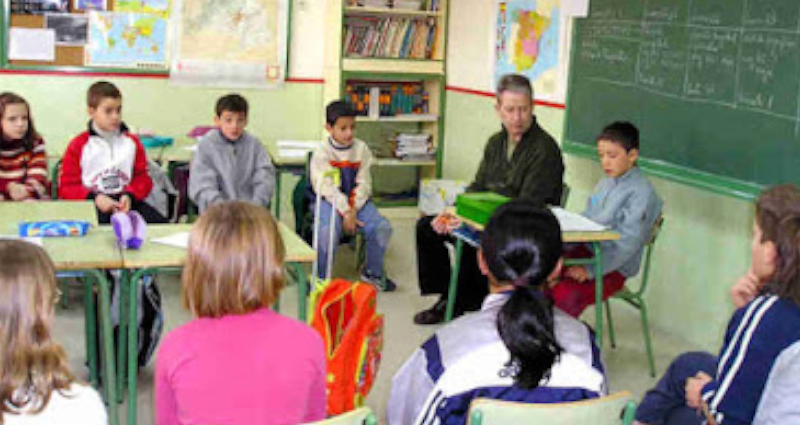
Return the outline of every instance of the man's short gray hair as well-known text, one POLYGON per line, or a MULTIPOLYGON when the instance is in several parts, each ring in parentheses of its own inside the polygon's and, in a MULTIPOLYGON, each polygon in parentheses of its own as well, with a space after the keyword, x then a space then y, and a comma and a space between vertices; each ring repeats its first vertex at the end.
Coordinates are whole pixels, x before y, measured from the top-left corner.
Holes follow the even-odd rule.
POLYGON ((508 91, 515 93, 524 94, 533 100, 533 90, 529 79, 523 75, 519 74, 507 74, 502 76, 497 85, 496 97, 499 99, 503 92, 508 91))

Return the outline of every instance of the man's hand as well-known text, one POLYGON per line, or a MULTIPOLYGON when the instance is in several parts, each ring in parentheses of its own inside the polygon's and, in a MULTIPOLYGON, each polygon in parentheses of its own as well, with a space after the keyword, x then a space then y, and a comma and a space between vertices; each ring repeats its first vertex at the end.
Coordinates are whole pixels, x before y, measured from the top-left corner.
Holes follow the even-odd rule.
POLYGON ((116 212, 122 212, 126 213, 130 211, 131 205, 131 199, 130 195, 124 194, 120 197, 120 198, 115 209, 116 212))
POLYGON ((26 186, 22 184, 18 183, 10 183, 7 187, 8 192, 11 199, 15 201, 22 201, 30 197, 30 195, 26 186))
POLYGON ((565 275, 569 278, 573 279, 578 282, 586 282, 589 278, 589 273, 585 266, 569 266, 565 271, 565 275))
POLYGON ((730 288, 730 294, 732 301, 736 308, 740 308, 745 306, 757 296, 763 284, 754 273, 751 268, 746 274, 739 278, 735 284, 730 288))
POLYGON ((701 407, 703 402, 701 393, 704 386, 713 380, 711 376, 703 372, 698 372, 695 376, 687 379, 685 386, 686 405, 697 410, 701 407))
POLYGON ((453 215, 446 212, 443 212, 438 215, 432 220, 431 225, 435 232, 443 235, 452 233, 456 229, 461 226, 462 222, 459 218, 453 215))
POLYGON ((95 203, 97 207, 100 212, 108 214, 113 212, 117 207, 118 203, 108 196, 104 194, 98 194, 95 199, 95 203))

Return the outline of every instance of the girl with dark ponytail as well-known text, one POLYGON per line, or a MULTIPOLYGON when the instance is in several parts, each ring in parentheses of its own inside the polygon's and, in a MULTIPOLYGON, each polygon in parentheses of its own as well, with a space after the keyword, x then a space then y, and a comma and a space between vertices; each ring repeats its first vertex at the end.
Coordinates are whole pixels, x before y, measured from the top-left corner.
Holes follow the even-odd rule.
POLYGON ((562 240, 559 224, 551 212, 523 200, 515 200, 497 209, 482 235, 478 261, 481 272, 488 277, 490 293, 479 312, 462 317, 443 327, 414 354, 394 377, 387 415, 389 425, 426 424, 465 424, 470 401, 478 397, 537 403, 573 401, 596 397, 604 393, 605 379, 592 335, 587 326, 554 307, 543 291, 550 280, 557 278, 561 269, 562 240))

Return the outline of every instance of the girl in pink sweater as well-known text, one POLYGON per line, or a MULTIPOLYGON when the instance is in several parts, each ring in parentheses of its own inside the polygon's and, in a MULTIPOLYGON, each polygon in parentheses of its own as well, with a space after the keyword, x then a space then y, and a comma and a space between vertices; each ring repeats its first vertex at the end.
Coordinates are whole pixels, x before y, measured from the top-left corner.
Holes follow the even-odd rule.
POLYGON ((295 424, 323 419, 325 415, 325 362, 323 342, 316 332, 305 324, 272 311, 269 307, 275 302, 283 285, 284 246, 275 221, 265 208, 241 202, 230 202, 211 206, 192 228, 187 259, 182 276, 184 305, 193 313, 195 319, 171 332, 161 344, 156 364, 155 391, 156 423, 160 425, 187 424, 266 425, 295 424))

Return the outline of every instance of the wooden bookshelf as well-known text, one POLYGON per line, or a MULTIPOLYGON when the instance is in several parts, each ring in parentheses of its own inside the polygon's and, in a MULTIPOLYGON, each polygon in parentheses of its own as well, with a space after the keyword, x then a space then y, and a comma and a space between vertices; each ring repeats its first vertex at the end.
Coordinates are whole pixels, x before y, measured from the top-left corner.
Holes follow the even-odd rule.
POLYGON ((440 118, 438 115, 424 114, 405 114, 401 115, 374 118, 363 116, 357 117, 357 122, 378 123, 434 123, 438 122, 440 118))
POLYGON ((441 17, 444 13, 441 11, 406 10, 400 9, 374 8, 354 6, 345 7, 344 11, 346 15, 359 15, 382 16, 397 16, 420 17, 441 17))
POLYGON ((435 60, 401 59, 379 58, 359 58, 349 57, 342 59, 342 71, 359 72, 386 73, 419 74, 434 74, 443 75, 445 72, 445 61, 435 60))
MULTIPOLYGON (((436 159, 419 161, 390 158, 379 158, 375 165, 379 167, 415 167, 418 178, 440 178, 444 135, 446 56, 449 0, 439 0, 438 10, 410 10, 353 6, 349 0, 329 0, 328 6, 342 13, 328 13, 326 33, 330 35, 326 42, 324 104, 343 97, 348 82, 366 81, 378 84, 398 81, 421 82, 427 95, 427 111, 423 114, 409 114, 377 117, 358 117, 357 122, 365 124, 365 131, 378 128, 383 132, 397 131, 428 133, 436 150, 436 159), (411 20, 423 20, 427 25, 418 24, 412 31, 435 28, 427 40, 426 49, 430 46, 430 54, 426 54, 424 59, 407 57, 365 57, 360 54, 371 49, 353 49, 351 44, 347 44, 347 25, 359 25, 363 22, 383 22, 396 19, 400 22, 411 20)), ((427 9, 431 0, 424 0, 422 9, 427 9)), ((376 139, 367 142, 387 143, 376 139)), ((413 40, 413 31, 408 37, 413 40)))

